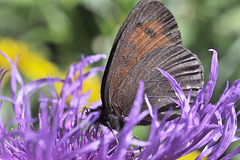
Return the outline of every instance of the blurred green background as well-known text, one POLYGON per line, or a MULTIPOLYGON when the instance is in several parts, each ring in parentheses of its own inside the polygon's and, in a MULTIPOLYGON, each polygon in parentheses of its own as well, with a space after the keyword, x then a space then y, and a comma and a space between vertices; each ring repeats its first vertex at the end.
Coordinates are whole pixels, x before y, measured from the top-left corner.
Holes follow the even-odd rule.
MULTIPOLYGON (((113 40, 119 28, 132 8, 139 0, 0 0, 0 50, 5 47, 4 53, 11 53, 12 47, 6 47, 4 40, 10 39, 21 46, 23 42, 33 53, 38 55, 56 66, 60 72, 64 72, 68 65, 80 60, 82 54, 89 55, 102 53, 108 55, 110 51, 113 40)), ((240 77, 240 0, 162 0, 165 5, 174 15, 177 21, 182 34, 183 45, 197 55, 203 64, 205 72, 205 82, 207 82, 210 70, 212 53, 207 50, 211 48, 218 51, 219 63, 219 75, 212 102, 216 102, 224 89, 228 79, 231 83, 240 77)), ((106 60, 96 64, 99 65, 106 65, 106 60)), ((29 75, 32 72, 26 71, 29 75)), ((236 144, 235 148, 240 144, 236 144)))

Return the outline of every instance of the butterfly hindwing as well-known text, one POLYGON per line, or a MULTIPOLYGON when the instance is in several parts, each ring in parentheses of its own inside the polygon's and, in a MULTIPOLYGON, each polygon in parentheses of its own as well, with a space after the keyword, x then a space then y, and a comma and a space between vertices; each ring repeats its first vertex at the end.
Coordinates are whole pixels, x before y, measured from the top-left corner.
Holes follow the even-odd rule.
MULTIPOLYGON (((182 45, 171 45, 173 46, 162 47, 158 48, 145 56, 137 62, 133 68, 129 72, 121 84, 117 89, 112 99, 117 105, 117 106, 121 106, 122 115, 123 113, 125 117, 129 113, 137 92, 138 86, 137 81, 142 80, 144 83, 144 93, 147 94, 149 100, 152 106, 158 106, 159 110, 159 118, 160 120, 171 107, 174 109, 171 114, 169 118, 176 118, 176 116, 180 115, 180 108, 175 108, 176 104, 169 98, 177 99, 173 88, 168 81, 156 68, 156 66, 166 71, 177 80, 178 83, 180 83, 181 87, 185 93, 185 95, 188 95, 189 91, 192 90, 192 98, 194 98, 199 90, 203 87, 203 68, 197 56, 181 46, 182 45)), ((148 124, 151 122, 151 118, 147 117, 139 124, 148 124)), ((147 108, 146 103, 143 103, 142 110, 146 110, 147 108)))

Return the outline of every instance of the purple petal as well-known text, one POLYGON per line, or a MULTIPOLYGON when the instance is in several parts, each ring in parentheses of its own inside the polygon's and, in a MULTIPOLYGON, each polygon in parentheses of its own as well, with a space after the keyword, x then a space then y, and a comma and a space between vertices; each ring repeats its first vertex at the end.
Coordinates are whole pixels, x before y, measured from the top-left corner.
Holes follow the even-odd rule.
POLYGON ((208 92, 205 93, 205 105, 208 104, 212 96, 215 85, 217 80, 218 70, 218 65, 217 52, 215 50, 211 49, 208 50, 213 52, 213 54, 211 66, 211 72, 209 78, 208 84, 207 84, 209 87, 208 92))
MULTIPOLYGON (((190 107, 188 102, 183 91, 178 83, 171 75, 164 71, 159 68, 157 68, 168 80, 169 82, 172 86, 175 92, 175 94, 178 98, 179 100, 179 104, 180 106, 184 106, 185 107, 180 109, 187 111, 186 112, 188 112, 190 109, 190 107)), ((186 113, 184 112, 182 112, 182 116, 187 116, 183 114, 186 113)))

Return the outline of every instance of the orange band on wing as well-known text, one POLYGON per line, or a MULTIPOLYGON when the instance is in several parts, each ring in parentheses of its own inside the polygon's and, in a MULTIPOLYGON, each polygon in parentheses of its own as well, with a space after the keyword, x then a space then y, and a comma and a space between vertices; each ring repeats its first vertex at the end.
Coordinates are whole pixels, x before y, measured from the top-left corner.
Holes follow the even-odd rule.
POLYGON ((158 20, 154 20, 143 24, 136 28, 134 32, 130 35, 128 39, 134 43, 138 51, 138 53, 137 55, 139 60, 141 58, 148 53, 149 53, 157 48, 165 46, 169 46, 173 44, 172 43, 164 34, 164 30, 162 26, 162 23, 157 21, 158 20))

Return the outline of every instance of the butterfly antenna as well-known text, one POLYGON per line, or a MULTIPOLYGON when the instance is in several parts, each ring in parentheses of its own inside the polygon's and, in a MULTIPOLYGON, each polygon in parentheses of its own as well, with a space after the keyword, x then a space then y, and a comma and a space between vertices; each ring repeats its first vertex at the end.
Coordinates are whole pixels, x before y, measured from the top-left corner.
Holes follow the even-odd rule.
POLYGON ((117 135, 114 133, 112 128, 108 120, 107 123, 106 121, 107 126, 113 134, 115 137, 115 141, 116 139, 117 144, 119 144, 119 142, 117 138, 117 135))

